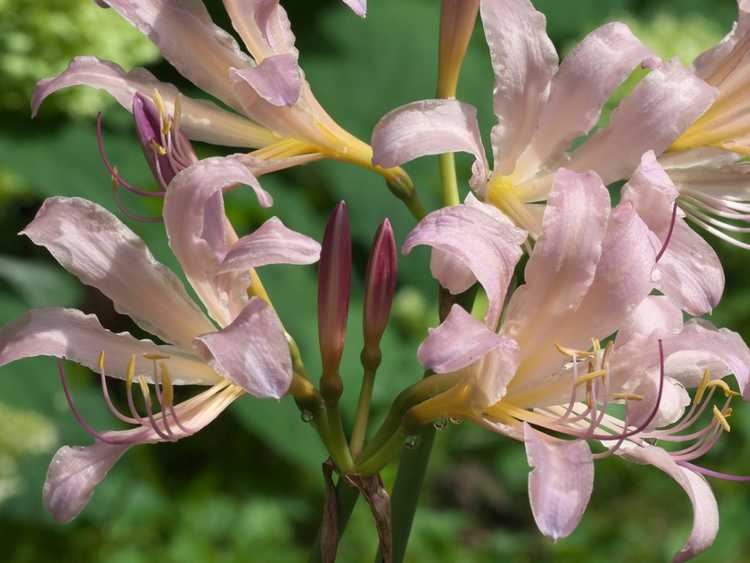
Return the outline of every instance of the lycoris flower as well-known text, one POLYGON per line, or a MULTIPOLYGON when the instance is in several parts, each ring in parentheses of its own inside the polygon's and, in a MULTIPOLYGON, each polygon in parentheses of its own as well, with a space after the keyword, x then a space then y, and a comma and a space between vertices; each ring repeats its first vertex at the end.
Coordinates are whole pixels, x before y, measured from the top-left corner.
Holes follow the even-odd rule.
POLYGON ((636 168, 643 153, 652 149, 659 155, 711 104, 715 90, 674 61, 662 65, 623 23, 611 23, 594 30, 573 50, 558 68, 558 56, 545 30, 546 19, 526 0, 480 0, 480 11, 495 74, 493 105, 499 123, 492 130, 494 169, 490 173, 473 106, 454 100, 424 100, 402 106, 384 116, 373 133, 374 164, 391 167, 425 155, 462 151, 475 155, 471 185, 481 199, 499 208, 519 226, 537 237, 541 226, 541 208, 534 203, 546 200, 554 171, 561 166, 577 171, 595 170, 606 184, 625 178, 636 168), (639 64, 654 68, 613 113, 608 126, 592 135, 584 144, 570 154, 571 143, 591 131, 598 122, 604 103, 639 64))
MULTIPOLYGON (((579 522, 593 489, 594 460, 614 453, 639 463, 653 464, 672 476, 689 495, 695 511, 693 531, 675 561, 683 561, 710 546, 718 530, 718 512, 713 495, 702 474, 733 478, 693 464, 709 450, 729 427, 730 401, 737 394, 723 378, 733 373, 746 400, 750 395, 750 351, 737 333, 716 329, 700 319, 684 323, 680 309, 666 296, 649 296, 659 277, 652 274, 656 265, 665 277, 676 273, 661 263, 667 252, 681 253, 684 240, 671 249, 670 237, 660 238, 639 215, 641 206, 652 205, 654 214, 665 207, 669 224, 674 197, 653 187, 654 161, 651 154, 635 175, 637 180, 626 186, 623 201, 611 210, 609 193, 595 173, 578 174, 561 168, 555 175, 543 218, 543 228, 525 268, 525 284, 513 292, 501 320, 499 314, 511 273, 520 253, 508 235, 518 236, 514 226, 493 234, 477 221, 458 224, 462 215, 498 212, 486 204, 477 203, 440 210, 426 217, 405 241, 406 251, 416 244, 428 244, 452 253, 470 269, 490 295, 490 310, 483 323, 456 305, 442 324, 430 333, 417 354, 423 365, 454 384, 450 388, 413 408, 409 415, 421 423, 452 417, 471 419, 495 431, 524 442, 530 466, 529 489, 532 512, 542 533, 556 539, 569 535, 579 522), (679 450, 667 451, 652 444, 652 438, 682 444, 679 450), (705 409, 713 408, 713 418, 705 427, 694 429, 705 409), (717 391, 726 394, 726 401, 710 408, 717 391), (624 415, 617 417, 608 406, 624 404, 624 415), (604 450, 593 454, 588 441, 600 443, 604 450), (487 258, 506 249, 503 262, 487 258), (547 431, 573 439, 566 440, 548 435, 547 431), (696 388, 692 402, 686 388, 696 388)), ((674 219, 671 238, 679 242, 688 228, 674 219)), ((662 282, 662 291, 673 292, 672 284, 662 282)))
MULTIPOLYGON (((215 25, 201 1, 180 2, 175 0, 102 0, 101 4, 110 7, 155 43, 164 57, 185 77, 234 111, 227 111, 208 101, 181 96, 176 87, 158 80, 143 68, 126 72, 116 64, 91 57, 76 57, 62 74, 39 82, 32 98, 32 113, 36 113, 44 98, 57 90, 74 85, 86 85, 106 90, 128 111, 132 111, 136 92, 156 103, 170 119, 180 123, 183 133, 191 139, 224 146, 257 149, 246 162, 256 174, 270 164, 274 170, 322 158, 330 158, 374 169, 395 186, 410 190, 411 182, 401 169, 384 170, 371 164, 372 149, 338 125, 317 102, 298 62, 298 53, 286 13, 277 0, 225 0, 224 5, 236 30, 252 57, 244 53, 231 35, 215 25)), ((349 5, 363 16, 365 8, 364 1, 349 1, 349 5)))
POLYGON ((697 57, 693 63, 694 73, 716 89, 716 98, 707 111, 678 138, 660 160, 680 192, 680 206, 690 220, 722 239, 743 248, 750 248, 748 244, 737 238, 737 234, 750 232, 750 168, 745 161, 750 154, 750 101, 746 94, 750 84, 750 0, 738 0, 738 19, 730 33, 718 44, 697 57))
POLYGON ((61 368, 65 394, 77 419, 96 440, 92 447, 62 447, 51 462, 44 489, 45 505, 59 521, 70 521, 87 505, 95 487, 119 458, 134 444, 179 440, 202 429, 241 394, 278 398, 287 392, 293 380, 292 363, 285 332, 273 308, 259 297, 247 297, 251 269, 270 263, 311 264, 319 258, 318 242, 288 229, 274 217, 250 235, 238 239, 224 213, 222 190, 231 184, 244 183, 254 187, 262 204, 270 206, 270 199, 247 169, 237 162, 230 168, 225 160, 207 159, 175 177, 165 198, 164 217, 170 245, 192 287, 206 308, 208 316, 194 303, 175 274, 155 260, 138 236, 105 209, 83 198, 49 198, 23 233, 37 244, 48 249, 64 268, 111 299, 117 311, 131 317, 135 323, 165 343, 160 344, 104 329, 95 317, 73 309, 35 309, 0 330, 0 365, 30 356, 54 356, 71 360, 100 373, 105 401, 117 418, 134 426, 133 430, 99 432, 90 427, 75 408, 61 368), (123 414, 112 404, 106 383, 106 376, 125 380, 130 414, 123 414), (211 388, 179 404, 174 404, 174 385, 205 385, 211 388), (133 386, 142 393, 146 414, 138 413, 134 399, 133 386), (156 412, 149 384, 153 385, 160 412, 156 412))

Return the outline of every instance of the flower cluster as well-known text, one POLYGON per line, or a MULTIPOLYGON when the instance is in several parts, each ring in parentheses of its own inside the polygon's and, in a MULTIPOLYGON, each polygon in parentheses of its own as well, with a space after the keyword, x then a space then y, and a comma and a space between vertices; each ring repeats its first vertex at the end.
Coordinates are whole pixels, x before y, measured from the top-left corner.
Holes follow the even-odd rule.
MULTIPOLYGON (((745 249, 741 235, 750 231, 749 100, 743 93, 750 84, 750 0, 739 0, 739 20, 730 34, 686 69, 679 61, 662 61, 622 23, 609 23, 588 34, 560 64, 543 16, 528 0, 443 0, 437 98, 409 103, 385 115, 373 131, 372 148, 340 127, 316 101, 300 67, 289 22, 278 0, 223 1, 246 55, 231 35, 215 26, 200 0, 100 0, 151 39, 178 72, 226 106, 184 96, 143 69, 129 71, 92 57, 77 57, 63 74, 40 82, 31 101, 34 114, 45 97, 62 88, 83 84, 106 90, 134 116, 139 143, 160 190, 143 190, 126 182, 108 158, 98 117, 99 149, 115 185, 142 196, 163 198, 162 217, 168 242, 200 304, 194 302, 177 276, 158 262, 131 229, 97 204, 78 198, 50 197, 23 233, 84 283, 98 289, 157 342, 106 331, 94 316, 70 309, 35 309, 0 330, 0 365, 38 354, 71 360, 100 373, 104 403, 130 430, 98 432, 79 413, 58 359, 63 389, 75 417, 96 441, 88 448, 61 448, 52 460, 44 488, 45 505, 58 520, 69 521, 85 507, 95 487, 127 449, 137 444, 179 440, 200 430, 243 394, 274 399, 290 394, 317 430, 337 469, 370 501, 386 555, 382 484, 376 476, 415 431, 449 418, 467 420, 524 443, 529 465, 529 499, 539 531, 555 540, 573 533, 592 494, 595 461, 611 455, 664 470, 687 492, 694 509, 693 529, 674 561, 686 561, 711 545, 719 529, 718 507, 706 478, 750 481, 706 467, 701 460, 730 428, 733 400, 750 399, 750 350, 739 335, 704 319, 720 303, 725 277, 718 255, 691 224, 745 249), (415 355, 429 376, 400 393, 379 430, 366 441, 369 407, 396 284, 396 239, 387 218, 375 235, 365 279, 363 385, 350 439, 337 405, 344 390, 339 368, 347 331, 352 254, 346 206, 342 201, 331 214, 321 245, 274 218, 239 238, 226 215, 223 193, 248 185, 261 207, 273 205, 257 176, 323 158, 358 164, 381 175, 420 221, 402 243, 405 255, 421 244, 431 248, 430 270, 441 287, 441 322, 425 338, 415 355), (256 269, 269 264, 309 265, 319 260, 318 323, 322 372, 317 388, 306 373, 299 352, 266 294, 256 269), (491 133, 493 164, 488 164, 474 107, 455 98, 460 68, 478 15, 483 26, 496 79, 492 99, 497 122, 491 133), (398 166, 424 155, 441 155, 445 206, 424 215, 409 177, 398 166), (474 155, 469 195, 459 204, 450 154, 461 151, 474 155), (645 75, 600 128, 605 103, 639 66, 645 75), (198 160, 191 140, 255 150, 198 160), (110 396, 106 378, 124 379, 126 414, 110 396), (209 389, 176 403, 176 385, 204 385, 209 389), (487 298, 486 311, 474 312, 468 299, 479 286, 487 298)), ((345 1, 361 16, 365 1, 345 1)))

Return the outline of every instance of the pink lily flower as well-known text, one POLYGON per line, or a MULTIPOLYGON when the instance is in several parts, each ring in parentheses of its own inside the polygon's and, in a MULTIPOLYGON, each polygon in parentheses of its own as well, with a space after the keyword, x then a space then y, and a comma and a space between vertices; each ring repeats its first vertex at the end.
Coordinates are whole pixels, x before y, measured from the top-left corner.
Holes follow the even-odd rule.
MULTIPOLYGON (((499 298, 490 297, 490 314, 481 322, 456 305, 442 324, 430 332, 417 354, 422 365, 453 384, 447 391, 418 405, 411 412, 421 423, 451 417, 469 419, 502 434, 524 442, 530 466, 529 491, 532 512, 541 532, 557 540, 571 534, 581 519, 593 489, 594 459, 616 454, 633 461, 654 465, 673 477, 689 496, 694 508, 693 531, 674 561, 684 561, 710 546, 718 530, 718 509, 704 475, 733 478, 695 465, 728 428, 729 402, 736 394, 723 378, 733 373, 746 400, 750 397, 750 351, 737 333, 716 329, 700 319, 684 323, 680 309, 666 296, 652 296, 655 264, 668 279, 672 262, 661 264, 669 248, 640 216, 649 197, 672 212, 667 193, 647 194, 644 183, 655 173, 648 158, 620 204, 612 210, 608 191, 594 172, 581 174, 562 169, 555 174, 543 218, 543 228, 525 268, 525 284, 514 291, 500 320, 496 307, 503 302, 509 275, 521 251, 514 251, 502 262, 490 261, 495 249, 510 246, 506 231, 494 235, 475 220, 455 229, 456 216, 475 214, 476 203, 439 210, 423 220, 408 237, 404 245, 407 252, 416 244, 427 244, 460 258, 488 290, 488 280, 502 280, 499 298), (714 418, 703 428, 694 429, 717 392, 725 392, 727 399, 713 408, 714 418), (671 453, 650 444, 651 438, 684 443, 684 448, 671 453), (617 418, 606 410, 612 404, 625 404, 625 416, 617 418), (603 445, 604 450, 592 454, 589 441, 603 445), (547 431, 571 438, 566 440, 550 436, 547 431), (488 264, 494 264, 494 276, 487 274, 488 264), (696 388, 692 402, 686 389, 696 388), (602 342, 614 334, 616 338, 605 346, 602 342)), ((684 237, 684 226, 674 224, 672 237, 684 237)), ((673 287, 662 280, 662 291, 673 287)))
MULTIPOLYGON (((174 85, 159 81, 144 68, 126 72, 117 64, 92 57, 76 57, 62 74, 39 82, 32 97, 32 114, 36 113, 43 100, 55 91, 71 86, 84 85, 108 91, 127 111, 133 111, 134 96, 139 93, 159 106, 164 122, 174 122, 188 138, 216 145, 255 149, 247 163, 256 173, 271 161, 273 170, 325 158, 331 158, 373 169, 396 186, 411 186, 411 182, 402 170, 384 170, 371 164, 372 149, 338 125, 324 110, 314 96, 298 62, 299 55, 286 13, 278 0, 225 0, 224 5, 237 32, 251 56, 243 52, 232 36, 215 25, 201 1, 181 2, 174 0, 102 0, 101 4, 111 8, 155 43, 164 57, 186 78, 231 109, 226 111, 210 101, 182 96, 174 85)), ((348 4, 360 15, 364 15, 365 3, 360 0, 349 0, 348 4)))
POLYGON ((281 398, 288 390, 294 376, 285 331, 273 308, 259 297, 248 298, 249 270, 269 263, 310 264, 318 260, 320 248, 316 241, 288 229, 274 217, 251 234, 239 239, 224 214, 222 189, 241 182, 253 187, 262 205, 270 206, 270 198, 244 166, 224 159, 207 159, 176 176, 165 198, 164 219, 171 247, 208 315, 191 299, 177 276, 153 257, 140 238, 108 211, 86 199, 55 197, 47 199, 33 221, 22 232, 36 244, 45 247, 64 268, 111 299, 117 311, 131 317, 135 323, 165 343, 137 339, 126 333, 113 333, 103 328, 95 316, 72 309, 49 308, 32 310, 0 330, 0 366, 26 357, 49 356, 71 360, 100 373, 105 402, 117 418, 133 426, 132 430, 97 432, 84 420, 75 408, 60 365, 65 394, 78 421, 96 440, 90 447, 62 447, 52 459, 44 488, 44 504, 58 521, 68 522, 79 514, 116 461, 133 445, 178 440, 196 433, 220 414, 233 401, 246 393, 258 397, 281 398), (130 414, 122 414, 111 402, 105 377, 126 380, 130 414), (210 388, 181 403, 174 404, 173 385, 202 385, 210 388), (134 402, 133 383, 142 395, 147 414, 139 413, 134 402), (154 385, 155 402, 149 384, 154 385), (155 401, 162 407, 156 412, 155 401))
POLYGON ((745 161, 750 152, 750 98, 744 94, 750 86, 750 0, 738 0, 738 18, 729 34, 718 44, 698 56, 692 65, 695 74, 717 90, 718 94, 710 106, 672 145, 660 160, 679 190, 679 206, 691 221, 724 240, 742 248, 750 248, 749 244, 737 237, 750 231, 750 168, 745 161))
POLYGON ((492 104, 499 123, 492 129, 493 170, 489 167, 479 131, 475 107, 456 100, 422 100, 397 108, 382 118, 373 133, 374 164, 391 167, 425 155, 462 151, 475 157, 471 186, 480 199, 495 206, 535 238, 541 231, 541 202, 547 198, 554 173, 560 166, 579 172, 594 170, 606 184, 626 177, 636 168, 643 153, 653 149, 658 155, 671 145, 684 129, 707 109, 715 97, 715 90, 675 61, 660 65, 650 52, 623 23, 610 23, 591 32, 558 67, 558 56, 545 30, 546 19, 528 0, 480 0, 480 12, 496 78, 492 104), (604 103, 639 64, 654 68, 614 112, 608 126, 592 135, 581 147, 569 153, 572 142, 590 132, 597 123, 604 103))

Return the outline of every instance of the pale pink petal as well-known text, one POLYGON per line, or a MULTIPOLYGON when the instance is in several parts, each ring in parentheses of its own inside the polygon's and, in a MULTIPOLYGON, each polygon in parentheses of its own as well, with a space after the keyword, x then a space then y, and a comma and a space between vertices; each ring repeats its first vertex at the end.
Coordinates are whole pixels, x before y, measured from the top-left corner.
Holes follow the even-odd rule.
POLYGON ((525 269, 525 285, 516 290, 511 299, 506 321, 503 325, 503 333, 519 342, 526 354, 536 352, 541 342, 546 342, 546 334, 554 334, 561 318, 568 315, 578 307, 592 284, 602 253, 602 244, 605 237, 610 211, 610 195, 595 173, 577 174, 561 168, 556 175, 544 214, 542 234, 537 241, 525 269))
POLYGON ((716 95, 716 90, 682 67, 679 62, 673 61, 653 71, 641 81, 631 94, 623 100, 613 113, 608 126, 594 134, 582 147, 575 151, 567 166, 577 171, 594 170, 599 173, 604 183, 608 184, 630 175, 637 167, 643 154, 651 149, 659 155, 670 146, 688 126, 700 116, 712 103, 716 95))
POLYGON ((284 55, 274 55, 265 59, 256 67, 236 71, 235 75, 240 77, 265 101, 275 106, 291 106, 296 103, 300 95, 302 78, 300 69, 295 56, 286 54, 284 55))
POLYGON ((93 202, 79 198, 52 197, 46 200, 34 219, 22 232, 36 244, 47 248, 60 264, 84 283, 98 289, 112 300, 116 310, 131 317, 146 330, 167 341, 189 348, 195 335, 215 329, 211 323, 191 300, 177 276, 154 258, 141 239, 111 213, 93 202))
POLYGON ((318 261, 320 254, 320 244, 313 239, 287 228, 278 218, 273 217, 252 233, 242 238, 230 248, 223 261, 220 268, 220 273, 245 270, 271 264, 312 264, 318 261))
POLYGON ((585 37, 566 57, 552 81, 549 99, 541 114, 538 128, 534 135, 531 147, 540 163, 556 158, 569 149, 575 139, 589 132, 597 123, 603 106, 620 84, 630 75, 634 68, 651 54, 648 48, 639 41, 625 24, 613 21, 595 30, 585 37))
POLYGON ((478 188, 487 180, 488 170, 478 125, 476 109, 471 105, 454 100, 423 100, 404 105, 386 114, 377 124, 372 134, 373 164, 387 168, 394 167, 423 156, 454 152, 466 152, 474 156, 472 186, 478 188))
POLYGON ((253 175, 257 177, 296 166, 301 166, 319 160, 324 156, 320 153, 311 153, 293 157, 273 158, 257 158, 253 156, 254 152, 246 155, 236 154, 235 156, 246 166, 253 175))
POLYGON ((659 390, 661 383, 658 369, 640 376, 641 380, 637 386, 633 387, 630 391, 644 398, 639 401, 627 401, 626 408, 629 426, 641 427, 646 423, 645 430, 655 429, 665 427, 675 423, 683 417, 685 410, 691 403, 691 398, 684 386, 678 381, 671 377, 665 377, 660 395, 659 390), (654 411, 655 403, 658 397, 659 404, 655 416, 654 411))
POLYGON ((229 80, 229 68, 243 69, 253 67, 253 61, 242 52, 232 36, 214 24, 201 0, 190 0, 186 2, 176 2, 172 0, 106 0, 107 4, 157 45, 164 57, 183 75, 203 90, 213 95, 236 109, 242 109, 238 97, 229 80))
POLYGON ((245 118, 221 109, 212 102, 190 98, 180 94, 175 86, 159 81, 145 69, 134 69, 127 73, 119 66, 114 63, 100 60, 94 57, 75 57, 66 70, 58 76, 41 80, 35 88, 32 99, 32 116, 35 116, 43 100, 52 93, 71 86, 84 85, 107 91, 128 111, 132 111, 133 96, 138 92, 150 98, 157 90, 165 103, 167 111, 173 114, 176 96, 181 96, 181 111, 180 118, 181 130, 192 139, 220 145, 240 147, 258 147, 273 143, 276 139, 270 131, 251 122, 245 118))
POLYGON ((750 351, 740 335, 727 329, 717 329, 706 323, 693 321, 687 324, 680 333, 663 340, 664 351, 667 356, 667 373, 687 386, 694 387, 701 381, 704 369, 708 369, 711 379, 722 378, 729 374, 733 374, 745 399, 750 401, 750 351))
POLYGON ((665 375, 674 379, 688 388, 694 388, 699 385, 706 369, 711 380, 721 379, 733 373, 745 400, 750 399, 750 351, 740 335, 727 329, 717 329, 707 321, 695 319, 687 323, 682 330, 676 333, 672 331, 654 331, 649 337, 631 340, 624 345, 616 347, 610 362, 613 378, 622 381, 631 378, 637 378, 646 373, 658 374, 660 363, 658 340, 662 341, 665 360, 664 365, 665 375))
POLYGON ((224 0, 224 5, 231 19, 233 26, 240 36, 248 50, 259 64, 267 57, 283 54, 289 54, 297 58, 299 53, 294 46, 295 40, 286 12, 277 0, 224 0))
MULTIPOLYGON (((474 205, 465 204, 441 209, 430 214, 422 220, 408 236, 402 248, 404 253, 409 253, 416 245, 428 245, 445 253, 450 254, 472 272, 487 293, 490 303, 485 320, 488 326, 494 326, 497 322, 511 276, 522 252, 520 246, 526 238, 526 233, 517 228, 497 210, 483 204, 481 209, 474 205)), ((452 281, 447 287, 455 286, 452 281)))
POLYGON ((468 376, 465 381, 469 388, 469 405, 477 412, 481 412, 488 407, 498 402, 505 394, 508 385, 515 375, 520 360, 520 349, 515 341, 502 337, 501 342, 493 348, 475 364, 467 368, 468 376))
POLYGON ((728 196, 745 200, 750 199, 750 166, 741 160, 745 158, 737 153, 715 148, 705 148, 664 154, 658 160, 666 170, 673 181, 683 195, 704 195, 720 198, 728 196))
POLYGON ((617 346, 625 345, 631 341, 649 337, 655 333, 661 334, 675 332, 679 332, 683 326, 682 312, 667 296, 652 295, 645 298, 629 316, 626 323, 619 328, 616 342, 617 346))
POLYGON ((281 398, 287 391, 292 380, 292 364, 284 329, 272 307, 260 298, 254 297, 246 306, 237 318, 222 331, 204 335, 196 338, 196 343, 215 370, 253 396, 263 398, 281 398))
POLYGON ((643 157, 640 165, 623 190, 623 201, 631 202, 638 213, 648 226, 658 237, 662 245, 668 240, 668 244, 655 269, 657 287, 683 309, 693 315, 701 315, 710 312, 718 303, 724 290, 724 273, 719 259, 714 250, 686 223, 680 209, 673 225, 672 217, 678 192, 671 179, 658 162, 653 152, 648 152, 643 157))
POLYGON ((465 266, 461 259, 454 255, 437 249, 433 249, 431 254, 430 263, 430 270, 434 278, 453 295, 458 295, 466 291, 476 283, 477 279, 469 268, 465 266))
POLYGON ((366 16, 367 8, 367 0, 343 0, 343 2, 353 10, 355 14, 359 16, 364 18, 366 16))
POLYGON ((473 317, 459 305, 453 305, 447 318, 436 329, 431 329, 427 337, 418 348, 417 358, 424 367, 438 373, 451 373, 475 363, 491 350, 500 346, 507 340, 486 327, 484 323, 473 317))
POLYGON ((512 173, 517 159, 529 143, 537 126, 541 109, 547 98, 550 80, 557 70, 558 57, 554 47, 546 33, 546 17, 534 9, 529 0, 497 0, 492 2, 483 1, 480 5, 480 12, 495 74, 495 86, 493 98, 493 109, 500 122, 492 130, 492 141, 496 174, 505 175, 512 173))
POLYGON ((71 360, 99 373, 99 355, 104 352, 105 375, 125 379, 128 362, 134 356, 136 372, 152 380, 154 362, 145 356, 152 355, 168 359, 160 360, 168 369, 173 384, 194 384, 209 385, 221 381, 221 377, 197 356, 171 346, 159 346, 148 340, 138 340, 126 333, 113 333, 103 328, 96 317, 73 309, 44 308, 31 310, 0 329, 0 366, 20 359, 41 356, 51 356, 71 360))
POLYGON ((528 492, 533 515, 539 530, 545 535, 555 540, 566 537, 574 531, 581 519, 590 499, 593 488, 594 468, 591 452, 587 443, 582 440, 566 441, 555 438, 533 429, 528 423, 524 423, 524 440, 529 466, 533 468, 528 477, 528 492))
POLYGON ((693 526, 690 534, 685 544, 673 559, 673 563, 680 563, 687 561, 711 546, 714 541, 719 529, 719 513, 717 503, 709 485, 703 477, 685 468, 679 466, 668 453, 660 448, 649 446, 640 447, 626 443, 617 453, 623 457, 633 462, 652 465, 662 470, 674 479, 685 491, 688 495, 693 508, 693 526))
POLYGON ((269 206, 272 200, 241 160, 233 157, 205 159, 181 172, 172 181, 165 197, 163 214, 170 245, 191 284, 205 305, 210 315, 222 326, 228 325, 244 306, 246 300, 243 294, 250 280, 237 278, 242 274, 220 274, 219 270, 228 250, 236 241, 236 236, 224 213, 223 207, 222 190, 241 184, 250 186, 255 192, 262 206, 269 206))
MULTIPOLYGON (((95 488, 107 475, 109 471, 124 453, 134 445, 159 442, 164 440, 151 428, 146 426, 124 431, 107 432, 102 435, 108 440, 122 443, 116 445, 99 442, 87 447, 75 447, 63 446, 54 456, 49 466, 43 489, 43 500, 45 508, 60 522, 68 522, 75 518, 85 507, 91 498, 95 488)), ((212 388, 176 406, 175 410, 188 434, 175 426, 172 431, 177 439, 196 433, 211 422, 241 394, 236 389, 228 388, 218 391, 212 388)))
POLYGON ((694 60, 693 65, 696 74, 716 86, 733 71, 736 71, 738 65, 747 53, 748 46, 750 46, 748 39, 750 35, 750 0, 738 0, 738 17, 731 30, 718 44, 702 53, 694 60))
POLYGON ((570 329, 571 334, 576 333, 582 338, 604 338, 619 328, 653 288, 652 274, 655 257, 655 250, 649 237, 649 229, 630 205, 622 203, 611 213, 603 246, 603 253, 598 265, 595 278, 585 298, 576 312, 577 319, 576 330, 570 329))
POLYGON ((91 499, 95 488, 107 475, 109 471, 119 459, 131 446, 130 444, 120 445, 111 445, 103 443, 97 443, 87 447, 75 447, 65 446, 59 449, 50 463, 43 489, 44 506, 58 522, 65 523, 69 522, 79 515, 91 499))

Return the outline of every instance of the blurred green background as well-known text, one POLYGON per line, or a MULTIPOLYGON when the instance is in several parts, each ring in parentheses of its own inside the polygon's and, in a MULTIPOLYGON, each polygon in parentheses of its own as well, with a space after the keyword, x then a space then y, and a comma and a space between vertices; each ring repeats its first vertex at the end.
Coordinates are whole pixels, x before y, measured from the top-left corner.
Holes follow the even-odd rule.
MULTIPOLYGON (((243 399, 203 432, 180 443, 134 448, 114 469, 83 514, 70 525, 57 525, 41 508, 41 489, 48 460, 59 445, 91 442, 68 413, 50 358, 20 362, 0 369, 0 540, 3 561, 15 563, 56 561, 126 563, 151 562, 277 562, 305 560, 317 528, 323 500, 320 466, 325 457, 313 430, 302 421, 292 403, 243 399)), ((115 330, 135 330, 98 292, 81 286, 27 239, 16 236, 47 195, 85 196, 114 210, 109 179, 97 156, 93 115, 104 110, 108 150, 124 176, 137 185, 152 183, 127 113, 105 96, 80 87, 51 97, 33 122, 27 106, 34 81, 62 70, 73 55, 94 54, 125 66, 147 65, 160 78, 184 84, 169 66, 158 60, 156 51, 110 11, 97 9, 90 0, 0 0, 0 311, 0 322, 5 323, 32 306, 74 306, 99 315, 104 325, 115 330)), ((535 530, 526 495, 527 466, 523 446, 462 423, 439 432, 407 560, 413 562, 661 561, 670 558, 690 531, 690 505, 678 485, 657 470, 610 458, 598 464, 592 503, 575 535, 554 545, 535 530)), ((361 21, 334 0, 289 0, 285 2, 296 33, 305 72, 321 102, 341 124, 366 140, 379 117, 400 104, 434 95, 439 4, 436 0, 371 0, 369 19, 361 21)), ((374 175, 342 164, 318 163, 262 179, 277 202, 272 210, 291 227, 320 239, 326 213, 339 198, 349 201, 355 240, 356 279, 344 369, 348 418, 358 393, 362 276, 370 239, 382 217, 390 217, 401 241, 414 223, 374 175)), ((736 12, 733 0, 538 0, 535 5, 547 14, 549 32, 562 54, 595 26, 615 18, 627 21, 658 54, 688 61, 728 31, 736 12)), ((393 321, 384 340, 384 361, 376 386, 375 407, 381 415, 395 394, 421 375, 413 354, 428 325, 436 323, 435 291, 427 270, 427 251, 419 250, 400 261, 401 273, 393 321)), ((261 271, 282 319, 300 344, 311 373, 318 371, 313 268, 270 267, 261 271)), ((750 487, 714 481, 723 523, 715 546, 698 561, 742 561, 750 548, 750 487)), ((729 277, 725 299, 711 319, 750 337, 750 291, 745 287, 747 254, 713 239, 729 277)), ((490 130, 492 76, 483 35, 477 30, 465 65, 459 95, 479 108, 485 135, 490 130)), ((733 430, 707 458, 706 465, 741 474, 750 472, 750 409, 737 408, 732 418, 733 430)), ((340 562, 372 562, 376 542, 369 514, 360 504, 341 544, 340 562)), ((84 413, 99 428, 115 427, 100 398, 95 377, 70 365, 74 391, 84 413)), ((245 233, 268 217, 246 193, 234 193, 227 204, 239 232, 245 233)), ((435 159, 425 159, 408 167, 427 205, 436 206, 438 189, 435 159)), ((175 267, 160 225, 132 224, 162 261, 175 267)), ((218 22, 229 29, 219 1, 208 3, 218 22)), ((159 213, 138 200, 126 200, 135 211, 159 213)), ((463 179, 467 179, 469 158, 458 157, 463 179)), ((390 467, 383 476, 391 483, 395 470, 390 467)), ((198 147, 203 157, 216 148, 198 147)))

